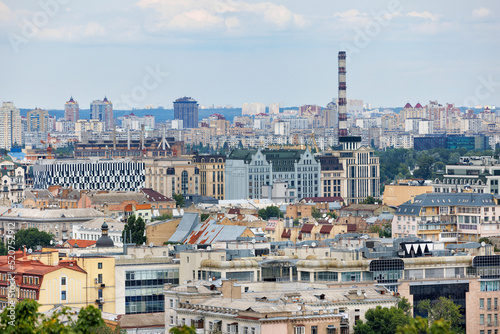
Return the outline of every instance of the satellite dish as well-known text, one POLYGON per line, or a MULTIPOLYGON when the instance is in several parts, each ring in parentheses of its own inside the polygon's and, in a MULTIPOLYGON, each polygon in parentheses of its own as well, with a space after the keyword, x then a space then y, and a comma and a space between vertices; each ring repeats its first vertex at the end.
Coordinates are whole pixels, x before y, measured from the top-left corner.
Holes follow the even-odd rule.
POLYGON ((312 242, 311 245, 311 247, 316 247, 317 246, 316 242, 312 242))
POLYGON ((209 251, 212 249, 211 246, 209 246, 206 248, 208 252, 209 251))
POLYGON ((61 245, 64 243, 61 241, 59 241, 58 244, 61 245))
POLYGON ((253 238, 251 242, 253 243, 251 244, 255 244, 256 242, 257 241, 253 238))
POLYGON ((327 214, 323 214, 323 218, 326 218, 327 214))
POLYGON ((362 294, 361 290, 357 290, 357 295, 359 296, 363 295, 362 294))
POLYGON ((53 245, 54 243, 54 241, 52 240, 50 240, 50 245, 53 245))
POLYGON ((153 241, 152 243, 151 241, 149 244, 149 247, 153 247, 154 245, 153 241))
POLYGON ((317 222, 316 221, 314 225, 317 226, 320 224, 317 222))
POLYGON ((298 305, 297 308, 298 311, 302 310, 302 306, 300 305, 298 305))
POLYGON ((334 219, 332 218, 331 217, 328 221, 329 223, 333 223, 334 219))
POLYGON ((484 248, 486 244, 483 240, 481 243, 482 248, 483 246, 484 248))
POLYGON ((29 250, 28 248, 28 253, 31 254, 33 250, 30 248, 29 250))

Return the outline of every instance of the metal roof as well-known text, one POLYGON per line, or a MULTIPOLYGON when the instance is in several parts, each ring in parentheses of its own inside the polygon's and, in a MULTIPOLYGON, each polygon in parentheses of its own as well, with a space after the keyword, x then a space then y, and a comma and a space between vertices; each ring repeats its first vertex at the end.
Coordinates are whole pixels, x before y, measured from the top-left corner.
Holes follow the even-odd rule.
POLYGON ((198 225, 188 236, 183 243, 192 244, 211 244, 215 242, 224 241, 236 241, 238 237, 240 237, 247 228, 248 227, 243 226, 223 225, 217 225, 214 219, 209 221, 198 225))
POLYGON ((185 238, 194 230, 199 221, 199 217, 198 213, 184 213, 184 214, 175 232, 168 241, 171 242, 175 242, 179 243, 184 242, 185 238))

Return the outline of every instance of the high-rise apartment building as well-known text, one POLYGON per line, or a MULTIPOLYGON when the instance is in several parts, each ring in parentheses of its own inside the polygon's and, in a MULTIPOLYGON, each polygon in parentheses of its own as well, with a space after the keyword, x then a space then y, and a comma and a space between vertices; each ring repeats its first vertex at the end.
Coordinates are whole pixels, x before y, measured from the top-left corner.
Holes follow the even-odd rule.
POLYGON ((49 123, 49 116, 48 111, 39 109, 32 110, 27 112, 27 132, 44 132, 51 131, 52 127, 49 123))
POLYGON ((178 99, 174 101, 174 119, 179 120, 183 120, 183 128, 198 128, 198 105, 197 101, 190 97, 184 97, 178 99))
POLYGON ((90 119, 97 119, 105 123, 105 131, 109 131, 113 129, 113 106, 111 102, 105 96, 104 100, 95 100, 91 103, 90 108, 90 119))
POLYGON ((20 110, 14 106, 13 102, 3 102, 2 106, 0 109, 0 148, 10 150, 13 145, 22 145, 22 134, 20 110))
POLYGON ((79 120, 79 104, 71 96, 70 100, 65 103, 65 119, 68 121, 75 123, 79 120))

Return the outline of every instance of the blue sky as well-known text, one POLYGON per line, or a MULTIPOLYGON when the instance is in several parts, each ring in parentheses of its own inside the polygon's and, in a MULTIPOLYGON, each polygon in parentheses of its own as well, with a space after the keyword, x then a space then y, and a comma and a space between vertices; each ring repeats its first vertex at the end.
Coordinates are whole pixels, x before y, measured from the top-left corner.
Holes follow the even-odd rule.
POLYGON ((374 106, 399 107, 408 102, 425 104, 430 100, 459 105, 500 105, 499 22, 500 1, 404 1, 270 0, 266 1, 248 0, 50 0, 30 1, 0 0, 0 101, 12 101, 20 108, 62 108, 71 95, 86 109, 94 99, 102 99, 105 93, 118 109, 140 108, 147 104, 171 107, 173 99, 190 95, 204 105, 231 105, 238 107, 244 102, 282 103, 286 106, 317 104, 324 106, 337 95, 337 55, 339 50, 347 50, 349 62, 347 68, 348 98, 365 100, 374 106))

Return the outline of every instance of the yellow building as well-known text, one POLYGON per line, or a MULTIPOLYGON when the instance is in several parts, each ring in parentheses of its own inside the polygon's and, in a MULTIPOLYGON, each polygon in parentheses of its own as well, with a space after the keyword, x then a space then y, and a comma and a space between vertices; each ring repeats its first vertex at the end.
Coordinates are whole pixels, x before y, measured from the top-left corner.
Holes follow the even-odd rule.
POLYGON ((397 185, 386 185, 383 195, 383 203, 390 206, 399 206, 404 203, 408 201, 413 197, 426 193, 432 193, 432 186, 424 186, 426 185, 418 186, 414 186, 401 183, 397 185))
POLYGON ((194 155, 192 160, 200 170, 200 194, 203 196, 208 196, 216 198, 220 200, 224 200, 224 190, 225 188, 224 177, 226 156, 222 155, 194 155))

